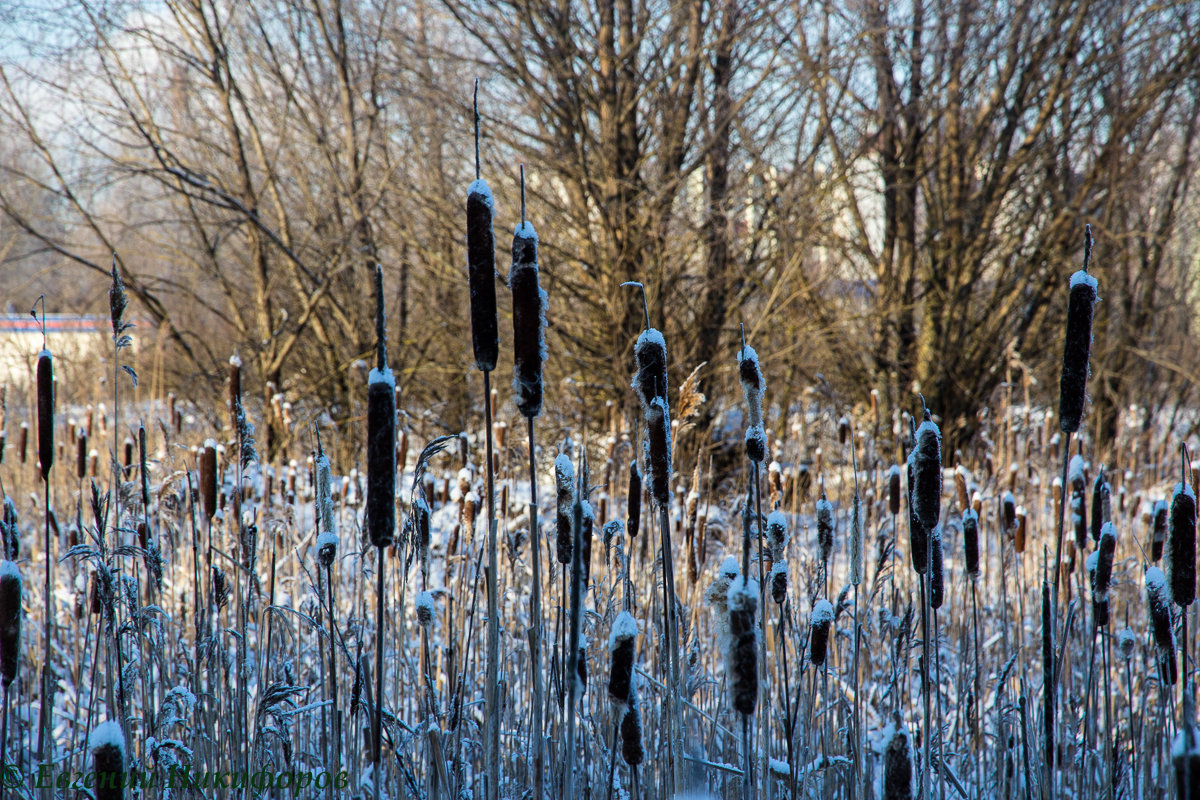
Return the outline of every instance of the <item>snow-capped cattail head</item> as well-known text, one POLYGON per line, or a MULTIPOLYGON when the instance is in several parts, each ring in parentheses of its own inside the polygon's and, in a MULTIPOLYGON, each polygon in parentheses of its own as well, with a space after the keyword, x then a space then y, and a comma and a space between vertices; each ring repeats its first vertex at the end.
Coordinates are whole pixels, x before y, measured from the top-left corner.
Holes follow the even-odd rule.
POLYGON ((832 505, 823 491, 816 505, 818 541, 821 561, 826 564, 829 562, 834 542, 835 528, 835 519, 832 505))
POLYGON ((1017 506, 1015 513, 1016 524, 1013 536, 1014 542, 1014 548, 1017 553, 1024 553, 1026 545, 1027 525, 1028 516, 1027 511, 1024 506, 1017 506))
POLYGON ((554 461, 556 492, 556 550, 558 562, 565 565, 571 563, 573 552, 573 537, 572 524, 575 499, 575 477, 572 463, 567 453, 560 453, 554 461))
POLYGON ((768 515, 765 534, 767 545, 773 561, 782 561, 789 539, 785 514, 778 510, 774 510, 768 515))
POLYGON ((633 670, 637 632, 637 622, 628 611, 622 611, 613 622, 609 643, 611 666, 608 690, 610 698, 616 704, 624 706, 629 703, 631 689, 634 678, 633 670))
POLYGON ((432 593, 426 590, 417 594, 415 602, 416 617, 420 626, 427 629, 432 626, 434 618, 434 601, 432 593))
POLYGON ((746 430, 745 439, 745 448, 748 460, 760 465, 767 458, 768 452, 768 447, 766 434, 764 428, 760 425, 750 427, 746 430))
POLYGON ((1147 603, 1150 616, 1151 629, 1159 654, 1160 664, 1165 666, 1163 677, 1169 685, 1174 685, 1177 674, 1177 666, 1175 660, 1175 645, 1173 633, 1167 577, 1159 567, 1149 567, 1145 575, 1147 603))
POLYGON ((939 525, 932 530, 930 536, 930 604, 933 609, 939 609, 943 603, 945 591, 945 581, 941 526, 939 525))
POLYGON ((967 484, 967 473, 960 463, 955 467, 954 474, 954 478, 956 497, 960 511, 969 508, 969 496, 967 484))
POLYGON ((939 524, 940 518, 942 483, 941 452, 941 431, 926 410, 925 419, 917 430, 913 462, 913 475, 915 483, 912 490, 915 509, 925 531, 931 531, 939 524))
POLYGON ((665 340, 661 332, 653 328, 648 328, 641 333, 636 341, 634 350, 636 365, 636 370, 632 385, 640 400, 644 414, 648 416, 650 412, 651 401, 656 398, 661 398, 665 403, 667 396, 667 354, 665 340))
POLYGON ((979 526, 978 517, 974 510, 968 508, 963 514, 962 521, 962 526, 964 546, 964 556, 966 571, 971 580, 977 580, 980 574, 979 563, 979 526))
POLYGON ((748 582, 740 576, 731 582, 728 594, 730 639, 727 655, 727 675, 733 709, 746 716, 754 714, 758 691, 756 617, 758 594, 758 583, 752 580, 748 582))
POLYGON ((639 532, 640 526, 642 495, 642 481, 635 457, 631 464, 627 502, 626 530, 630 538, 636 538, 639 532))
POLYGON ((782 605, 787 599, 788 583, 788 570, 786 562, 782 560, 776 560, 772 567, 770 575, 770 589, 772 598, 778 605, 782 605))
POLYGON ((665 398, 656 397, 651 400, 647 412, 648 437, 647 442, 647 462, 649 470, 650 492, 652 498, 661 509, 668 505, 670 497, 670 481, 672 465, 672 450, 669 414, 665 398))
POLYGON ((908 732, 897 719, 893 726, 893 732, 885 751, 884 760, 883 800, 912 800, 913 766, 908 732))
POLYGON ((87 434, 81 427, 77 433, 75 442, 76 446, 76 476, 78 480, 82 480, 87 474, 87 434))
POLYGON ((229 358, 229 369, 228 373, 229 377, 229 403, 231 410, 242 401, 241 373, 242 369, 242 361, 236 353, 229 358))
POLYGON ((318 540, 318 557, 321 565, 327 567, 331 565, 336 557, 338 538, 334 528, 335 520, 333 508, 331 466, 327 455, 318 443, 318 452, 314 465, 317 500, 316 509, 319 533, 318 540))
POLYGON ((1060 428, 1068 434, 1078 430, 1081 424, 1085 403, 1094 310, 1097 299, 1098 281, 1088 273, 1092 246, 1092 236, 1090 225, 1085 228, 1085 253, 1083 269, 1071 276, 1063 361, 1060 384, 1060 428))
POLYGON ((19 658, 21 624, 22 580, 19 569, 13 561, 6 560, 0 563, 0 681, 6 688, 15 680, 19 658))
POLYGON ((899 467, 893 464, 890 468, 888 474, 888 500, 889 514, 896 515, 900 512, 901 494, 901 476, 899 467))
POLYGON ((907 495, 910 538, 910 556, 913 569, 919 574, 926 574, 928 567, 929 552, 928 537, 928 531, 924 526, 917 510, 914 496, 915 482, 914 451, 910 452, 907 461, 907 472, 908 490, 907 495))
POLYGON ((211 520, 217 511, 217 443, 212 439, 207 439, 200 454, 199 467, 199 483, 203 509, 206 519, 211 520))
POLYGON ((1094 541, 1099 542, 1102 526, 1111 520, 1111 488, 1106 479, 1104 468, 1102 466, 1093 485, 1091 516, 1091 533, 1094 541))
POLYGON ((1166 573, 1172 601, 1182 607, 1190 605, 1196 599, 1196 524, 1197 512, 1196 497, 1191 486, 1182 483, 1176 485, 1172 498, 1166 554, 1166 573))
POLYGON ((1016 513, 1017 504, 1014 495, 1010 492, 1006 491, 1002 497, 1001 508, 1002 523, 1006 535, 1011 538, 1015 532, 1017 524, 1016 513))
POLYGON ((811 663, 817 666, 823 665, 827 659, 830 629, 834 620, 834 608, 827 599, 821 598, 814 605, 810 620, 810 647, 809 654, 811 663))
POLYGON ((36 370, 37 394, 38 455, 42 479, 47 481, 54 459, 54 410, 55 402, 54 393, 53 358, 49 350, 43 349, 39 354, 36 370))
POLYGON ((1110 587, 1114 560, 1117 530, 1113 522, 1106 522, 1102 527, 1097 550, 1093 554, 1098 558, 1095 572, 1096 580, 1094 591, 1104 599, 1106 599, 1110 587))
POLYGON ((1152 537, 1151 558, 1153 562, 1157 562, 1162 558, 1164 547, 1168 533, 1169 508, 1165 500, 1160 499, 1155 501, 1152 511, 1152 537))
POLYGON ((856 489, 852 503, 849 546, 850 568, 850 584, 857 586, 861 584, 863 579, 863 556, 862 505, 860 497, 856 489))
POLYGON ((1137 641, 1137 637, 1131 629, 1127 627, 1118 632, 1117 639, 1118 648, 1123 658, 1127 661, 1133 656, 1137 641))
POLYGON ((493 224, 494 200, 489 186, 485 180, 478 178, 469 185, 466 205, 468 272, 473 349, 477 369, 484 371, 494 370, 498 359, 498 327, 496 305, 494 235, 493 224))
POLYGON ((124 796, 124 762, 125 740, 121 728, 117 722, 110 720, 102 723, 93 730, 89 740, 89 748, 93 756, 93 768, 96 783, 95 790, 95 800, 121 800, 124 796))
POLYGON ((514 233, 512 249, 512 267, 509 277, 512 299, 514 346, 514 390, 517 407, 524 417, 531 419, 539 416, 543 398, 543 386, 542 371, 546 353, 544 333, 546 324, 547 293, 539 287, 538 236, 531 223, 524 220, 514 233))
POLYGON ((754 348, 748 345, 743 345, 737 356, 739 367, 739 376, 747 409, 747 428, 762 424, 764 380, 757 353, 754 348))
POLYGON ((620 725, 622 758, 629 765, 635 767, 643 762, 645 754, 643 743, 642 726, 636 684, 631 687, 629 700, 626 711, 622 716, 620 725))
POLYGON ((367 525, 371 544, 381 548, 392 544, 395 536, 395 496, 396 474, 395 447, 396 414, 394 373, 385 364, 371 370, 368 381, 367 458, 367 525))

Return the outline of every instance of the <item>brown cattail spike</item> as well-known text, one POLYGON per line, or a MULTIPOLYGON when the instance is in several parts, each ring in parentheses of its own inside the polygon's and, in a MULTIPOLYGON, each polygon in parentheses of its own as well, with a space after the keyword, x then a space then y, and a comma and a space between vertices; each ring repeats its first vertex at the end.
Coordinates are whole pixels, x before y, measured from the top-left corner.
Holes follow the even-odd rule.
POLYGON ((387 365, 385 313, 384 309, 382 267, 376 266, 376 302, 377 362, 368 379, 367 460, 368 483, 367 492, 367 524, 370 541, 374 546, 382 548, 393 543, 395 534, 396 435, 395 376, 387 365))
POLYGON ((19 569, 13 561, 6 560, 0 563, 0 681, 6 689, 16 678, 19 657, 21 622, 21 609, 23 584, 19 569))
POLYGON ((1085 402, 1095 303, 1097 299, 1098 281, 1088 273, 1093 241, 1090 224, 1085 229, 1085 251, 1083 269, 1071 276, 1063 361, 1060 383, 1060 428, 1067 433, 1076 432, 1081 425, 1085 402))
POLYGON ((37 393, 38 453, 42 480, 47 480, 54 461, 54 423, 55 389, 53 373, 53 359, 49 350, 43 349, 38 358, 36 371, 37 393))
POLYGON ((209 439, 205 441, 199 460, 199 473, 200 495, 205 516, 207 520, 212 520, 217 510, 217 460, 216 456, 217 444, 215 440, 209 439))
POLYGON ((474 107, 476 154, 476 180, 469 185, 466 205, 468 272, 473 350, 477 368, 488 373, 495 369, 498 358, 498 329, 496 305, 494 236, 493 225, 494 201, 489 185, 479 176, 479 119, 477 98, 478 86, 476 82, 476 101, 474 107))
MULTIPOLYGON (((512 266, 509 276, 509 284, 512 290, 514 346, 514 378, 513 385, 518 409, 525 418, 532 419, 540 414, 543 396, 542 369, 546 354, 544 335, 546 323, 547 294, 539 285, 538 238, 533 225, 525 220, 523 214, 521 224, 514 234, 512 249, 512 266)), ((522 197, 524 199, 524 168, 522 164, 522 197)))

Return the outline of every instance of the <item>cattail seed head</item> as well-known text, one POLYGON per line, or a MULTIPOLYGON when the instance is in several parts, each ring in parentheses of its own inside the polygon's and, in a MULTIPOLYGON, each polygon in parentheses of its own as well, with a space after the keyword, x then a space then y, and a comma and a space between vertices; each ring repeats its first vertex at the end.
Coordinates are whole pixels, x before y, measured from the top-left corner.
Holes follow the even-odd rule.
POLYGON ((776 560, 772 567, 770 575, 770 589, 772 598, 778 605, 782 605, 787 599, 788 583, 788 570, 786 562, 781 560, 776 560))
POLYGON ((77 479, 82 480, 87 474, 87 434, 81 427, 77 434, 75 443, 76 445, 76 475, 77 479))
POLYGON ((1094 542, 1099 542, 1102 526, 1112 518, 1111 505, 1111 488, 1106 479, 1104 470, 1102 466, 1093 485, 1091 516, 1091 534, 1094 542))
POLYGON ((765 534, 768 547, 773 561, 782 561, 789 539, 785 514, 779 510, 775 510, 768 515, 765 534))
POLYGON ((726 660, 730 694, 734 711, 747 716, 754 713, 758 693, 756 616, 758 592, 757 581, 747 581, 740 576, 731 581, 728 596, 730 637, 726 660))
POLYGON ((15 680, 19 658, 21 623, 21 609, 23 584, 19 569, 13 561, 7 560, 0 562, 0 681, 6 688, 15 680))
POLYGON ((1075 433, 1081 425, 1085 402, 1094 311, 1097 300, 1098 281, 1086 272, 1089 266, 1092 244, 1091 228, 1086 227, 1084 268, 1071 276, 1063 361, 1060 383, 1060 425, 1062 432, 1075 433))
POLYGON ((1166 570, 1172 601, 1182 607, 1190 605, 1196 599, 1196 497, 1190 485, 1176 484, 1171 504, 1166 554, 1166 570))
POLYGON ((1150 616, 1152 634, 1159 652, 1160 659, 1168 668, 1166 677, 1170 685, 1174 685, 1177 672, 1175 661, 1175 646, 1171 616, 1167 577, 1159 567, 1149 567, 1145 575, 1147 603, 1150 616))
POLYGON ((976 580, 980 575, 979 560, 979 525, 978 516, 974 510, 968 508, 964 513, 962 519, 962 525, 964 545, 964 557, 967 574, 972 580, 976 580))
POLYGON ((1014 495, 1010 492, 1006 491, 1002 497, 1001 508, 1002 524, 1006 535, 1011 538, 1015 532, 1017 524, 1016 513, 1016 503, 1014 495))
POLYGON ((940 516, 942 484, 941 453, 941 432, 926 410, 926 418, 917 430, 913 462, 913 475, 915 483, 912 491, 915 509, 925 531, 931 531, 939 524, 940 516))
POLYGON ((909 455, 907 462, 907 468, 908 490, 907 494, 910 537, 910 556, 913 569, 919 574, 927 573, 929 555, 928 532, 917 512, 914 496, 915 483, 914 450, 909 455))
POLYGON ((557 456, 554 463, 555 472, 557 513, 556 518, 557 529, 556 534, 557 560, 564 565, 571 563, 573 552, 573 538, 572 523, 575 500, 574 471, 572 463, 565 452, 557 456))
POLYGON ((1117 636, 1118 647, 1122 657, 1128 661, 1133 655, 1136 644, 1137 637, 1131 629, 1127 627, 1119 632, 1117 636))
POLYGON ((899 467, 896 465, 892 465, 888 473, 888 501, 889 513, 894 516, 898 514, 900 510, 900 502, 901 476, 899 467))
POLYGON ((943 603, 945 592, 945 581, 941 526, 939 525, 932 530, 930 536, 930 604, 933 609, 939 609, 943 603))
POLYGON ((668 408, 664 397, 656 397, 651 400, 647 412, 648 435, 646 448, 651 497, 659 507, 666 507, 670 499, 670 480, 672 465, 672 447, 668 408))
POLYGON ((642 482, 640 473, 635 459, 631 464, 627 502, 626 530, 630 538, 636 538, 640 528, 642 493, 642 482))
POLYGON ((212 438, 205 441, 199 460, 199 474, 200 492, 205 518, 211 521, 217 510, 217 443, 212 438))
POLYGON ((821 666, 825 663, 828 651, 830 629, 834 620, 834 609, 832 604, 826 599, 821 598, 815 603, 812 612, 810 622, 810 647, 809 654, 811 663, 817 666, 821 666))
POLYGON ((36 370, 37 396, 38 454, 42 479, 47 481, 54 459, 54 411, 55 401, 54 394, 53 359, 49 350, 43 349, 39 354, 36 370))
POLYGON ((427 629, 432 626, 434 618, 434 600, 431 592, 427 591, 422 591, 416 596, 415 603, 415 607, 418 624, 422 627, 427 629))
POLYGON ((829 562, 833 546, 836 524, 832 505, 823 491, 816 505, 818 541, 821 561, 826 564, 829 562))
POLYGON ((466 211, 467 217, 467 239, 468 273, 473 350, 477 368, 482 371, 494 371, 498 358, 498 327, 496 305, 494 235, 493 224, 494 202, 491 190, 486 181, 477 178, 468 188, 466 211))
POLYGON ((316 507, 319 532, 317 543, 319 561, 322 566, 329 567, 335 561, 339 538, 335 530, 335 520, 332 493, 331 467, 327 454, 320 450, 315 460, 315 476, 317 500, 316 507))
POLYGON ((1114 561, 1117 530, 1113 522, 1106 522, 1102 527, 1097 550, 1092 554, 1097 556, 1095 592, 1106 600, 1111 583, 1113 565, 1114 561))
POLYGON ((511 288, 514 338, 514 380, 513 384, 517 407, 522 415, 530 420, 540 414, 543 397, 542 369, 546 354, 544 334, 546 323, 547 293, 539 287, 538 238, 532 223, 524 222, 515 230, 512 248, 512 268, 509 275, 509 284, 511 288))
POLYGON ((93 755, 93 768, 95 776, 95 800, 121 800, 124 796, 124 762, 125 740, 121 728, 117 722, 109 720, 98 725, 91 734, 89 741, 89 748, 93 755))
POLYGON ((611 701, 623 706, 629 703, 634 674, 633 669, 637 631, 637 622, 628 611, 622 611, 614 621, 610 635, 609 646, 611 658, 611 666, 608 690, 611 701))
POLYGON ((235 408, 242 400, 241 374, 242 368, 242 362, 239 356, 235 353, 229 358, 229 405, 231 410, 235 408))
POLYGON ((969 497, 967 485, 967 473, 960 463, 955 467, 954 474, 954 478, 956 497, 960 511, 968 508, 969 504, 969 497))
POLYGON ((651 401, 656 398, 661 398, 665 404, 667 396, 667 354, 664 336, 656 329, 648 328, 639 335, 634 347, 636 370, 632 385, 641 403, 644 414, 648 416, 650 412, 651 401))
POLYGON ((631 689, 627 709, 622 717, 620 726, 622 754, 622 758, 628 765, 636 767, 643 762, 645 754, 643 743, 642 726, 636 684, 631 689))
POLYGON ((1169 508, 1165 500, 1160 499, 1155 501, 1152 512, 1152 535, 1151 558, 1153 562, 1157 562, 1162 558, 1164 547, 1168 533, 1169 508))
POLYGON ((888 744, 884 756, 884 777, 883 800, 912 800, 913 766, 908 732, 898 720, 894 725, 894 731, 888 744))
POLYGON ((396 478, 395 445, 396 416, 394 375, 385 363, 371 370, 368 380, 367 459, 367 486, 366 511, 368 532, 372 546, 383 548, 393 543, 395 535, 395 492, 396 478))
POLYGON ((1026 545, 1026 541, 1028 528, 1027 525, 1028 515, 1024 506, 1017 506, 1015 513, 1016 524, 1013 536, 1014 542, 1014 548, 1017 553, 1024 553, 1026 545))

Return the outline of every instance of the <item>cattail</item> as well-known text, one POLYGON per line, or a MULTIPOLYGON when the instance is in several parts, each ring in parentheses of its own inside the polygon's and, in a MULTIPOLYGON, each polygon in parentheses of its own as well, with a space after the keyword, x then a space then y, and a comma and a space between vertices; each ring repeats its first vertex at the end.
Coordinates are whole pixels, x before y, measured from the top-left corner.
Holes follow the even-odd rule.
MULTIPOLYGON (((367 493, 366 512, 368 533, 372 545, 381 548, 392 544, 395 536, 395 500, 396 466, 395 460, 396 426, 395 376, 387 365, 386 346, 386 322, 384 303, 382 266, 377 265, 375 275, 376 307, 376 366, 370 371, 368 379, 367 440, 367 493)), ((493 288, 493 327, 495 317, 493 288)), ((490 233, 490 215, 487 227, 490 233)))
POLYGON ((856 489, 852 503, 849 549, 850 565, 850 584, 857 586, 861 584, 863 579, 863 557, 862 506, 860 497, 856 489))
POLYGON ((771 508, 776 508, 782 503, 784 490, 782 468, 778 461, 772 461, 768 467, 768 482, 769 500, 771 508))
POLYGON ((19 542, 18 517, 15 504, 12 498, 7 495, 3 499, 3 512, 0 518, 0 534, 2 534, 2 541, 0 541, 0 560, 7 560, 14 561, 19 557, 19 542))
POLYGON ((1062 370, 1060 384, 1060 427, 1063 432, 1074 434, 1080 427, 1084 410, 1094 310, 1097 297, 1098 281, 1088 273, 1093 240, 1090 225, 1085 227, 1085 251, 1083 269, 1073 274, 1071 278, 1062 370))
POLYGON ((978 516, 974 510, 968 508, 964 513, 962 519, 962 526, 964 545, 964 558, 967 573, 971 580, 977 580, 980 574, 979 561, 979 525, 978 516))
POLYGON ((1168 506, 1165 500, 1159 499, 1154 502, 1152 513, 1152 532, 1151 557, 1153 562, 1157 562, 1162 558, 1164 546, 1168 533, 1168 523, 1169 515, 1168 506))
POLYGON ((765 432, 763 428, 763 400, 764 380, 756 351, 748 345, 744 345, 738 353, 739 375, 747 408, 745 443, 747 456, 749 460, 757 464, 765 460, 767 447, 765 432))
POLYGON ((914 467, 915 449, 909 453, 907 461, 907 476, 908 490, 907 494, 910 537, 910 556, 913 569, 920 574, 925 574, 927 570, 929 554, 928 543, 928 532, 925 528, 917 512, 914 497, 915 480, 914 467))
POLYGON ((776 560, 772 567, 770 575, 770 589, 772 598, 778 605, 782 605, 785 601, 787 597, 788 585, 788 578, 789 574, 786 562, 781 560, 776 560))
POLYGON ((913 504, 924 531, 931 531, 939 524, 940 518, 942 483, 941 454, 941 435, 940 430, 926 409, 924 421, 917 430, 913 459, 913 476, 915 483, 911 490, 913 494, 913 504))
POLYGON ((1091 534, 1094 542, 1099 542, 1102 528, 1112 518, 1111 505, 1111 489, 1105 477, 1105 472, 1102 466, 1093 485, 1091 516, 1091 534))
POLYGON ((434 602, 432 593, 426 590, 418 593, 415 599, 415 607, 418 624, 422 627, 427 628, 431 628, 434 618, 434 602))
POLYGON ((216 456, 217 444, 214 439, 207 439, 199 458, 199 473, 200 493, 204 512, 206 519, 211 521, 217 510, 217 460, 216 456))
POLYGON ((820 557, 823 564, 828 564, 833 546, 835 531, 835 521, 832 504, 828 501, 823 490, 821 496, 816 505, 818 541, 820 552, 820 557))
POLYGON ((1117 641, 1119 650, 1123 658, 1128 661, 1133 655, 1137 640, 1137 636, 1130 628, 1126 627, 1119 632, 1117 636, 1117 641))
POLYGON ((81 427, 76 435, 76 473, 77 479, 82 480, 87 474, 87 435, 81 427))
POLYGON ((671 434, 667 404, 664 397, 656 397, 651 400, 647 412, 648 438, 646 447, 651 497, 659 507, 666 507, 670 499, 670 482, 672 458, 671 434))
POLYGON ((512 249, 512 266, 509 276, 512 298, 514 349, 514 378, 513 385, 518 409, 525 418, 532 419, 539 415, 543 398, 542 368, 546 353, 544 334, 546 323, 547 293, 539 287, 538 238, 533 224, 523 221, 514 234, 512 249))
POLYGON ((315 476, 317 499, 316 508, 320 533, 317 540, 318 558, 322 566, 329 567, 334 561, 339 543, 339 538, 335 530, 335 521, 332 494, 331 466, 327 454, 319 447, 315 463, 315 476))
POLYGON ((1016 522, 1013 536, 1014 540, 1014 548, 1017 553, 1024 553, 1026 545, 1027 527, 1027 521, 1028 517, 1027 512, 1024 506, 1017 506, 1015 513, 1015 518, 1016 522))
POLYGON ((889 513, 894 516, 898 514, 900 510, 900 492, 901 476, 899 467, 893 464, 888 471, 888 501, 889 513))
POLYGON ((635 683, 631 688, 627 709, 621 719, 620 729, 621 737, 622 758, 629 766, 636 767, 643 762, 645 754, 643 743, 642 728, 637 688, 635 683))
POLYGON ((773 561, 782 561, 789 539, 785 515, 780 510, 775 510, 768 515, 765 534, 768 547, 773 561))
POLYGON ((730 638, 727 656, 727 673, 733 709, 746 716, 754 714, 758 689, 757 662, 757 641, 755 619, 757 607, 758 589, 757 582, 738 576, 732 580, 728 592, 730 638))
POLYGON ((241 376, 242 362, 239 356, 235 353, 229 358, 229 404, 231 411, 241 402, 242 398, 241 376))
POLYGON ((913 766, 908 732, 897 719, 893 727, 894 731, 887 746, 884 756, 884 775, 883 800, 911 800, 912 796, 913 766))
POLYGON ((634 350, 636 365, 636 370, 632 385, 640 400, 644 414, 649 416, 652 399, 661 398, 665 404, 667 396, 667 354, 665 340, 661 332, 653 328, 647 328, 641 333, 636 341, 634 350))
POLYGON ((36 371, 37 394, 38 454, 42 479, 47 481, 54 459, 54 394, 53 359, 49 350, 43 349, 39 354, 36 371))
POLYGON ((1006 491, 1002 497, 1001 506, 1001 515, 1003 528, 1006 535, 1011 539, 1015 532, 1017 524, 1016 513, 1016 503, 1014 495, 1010 492, 1006 491))
POLYGON ((826 599, 820 599, 814 604, 810 621, 810 661, 817 666, 824 665, 827 656, 830 629, 834 620, 834 609, 831 603, 826 599))
POLYGON ((567 454, 563 453, 557 456, 554 463, 556 487, 557 517, 557 560, 562 564, 566 565, 571 563, 573 552, 572 512, 575 501, 574 474, 573 466, 567 454))
POLYGON ((1092 554, 1097 556, 1096 579, 1095 592, 1106 600, 1111 582, 1117 532, 1115 525, 1111 522, 1106 522, 1102 528, 1098 544, 1098 549, 1092 554))
POLYGON ((630 538, 637 538, 640 526, 642 491, 642 485, 641 476, 635 459, 631 464, 627 504, 626 530, 630 538))
POLYGON ((944 601, 945 581, 943 559, 942 532, 940 524, 932 530, 930 536, 930 604, 933 609, 939 609, 944 601))
POLYGON ((23 465, 27 463, 28 443, 28 423, 22 422, 20 427, 20 431, 18 439, 18 446, 19 462, 23 465))
POLYGON ((1196 497, 1190 485, 1180 483, 1175 486, 1171 505, 1168 537, 1166 549, 1166 572, 1173 602, 1182 607, 1190 605, 1196 598, 1196 497))
POLYGON ((960 510, 965 510, 969 505, 969 498, 967 484, 967 472, 960 464, 955 466, 954 477, 956 496, 958 504, 960 510))
POLYGON ((1153 637, 1157 647, 1161 666, 1165 667, 1163 678, 1169 685, 1174 685, 1177 678, 1177 667, 1175 659, 1175 647, 1171 616, 1167 577, 1159 567, 1149 567, 1145 575, 1147 602, 1153 637))
POLYGON ((481 371, 488 372, 494 370, 498 359, 498 327, 496 305, 494 236, 493 225, 494 201, 488 182, 477 177, 469 186, 466 206, 468 271, 473 349, 476 366, 481 371))
POLYGON ((623 610, 614 621, 610 634, 609 647, 611 658, 611 666, 608 690, 611 701, 623 706, 629 703, 634 674, 633 669, 637 631, 637 624, 631 613, 623 610))
POLYGON ((0 564, 0 680, 6 689, 15 680, 19 657, 21 622, 21 609, 23 584, 19 569, 13 561, 5 560, 0 564))
POLYGON ((117 722, 109 720, 98 725, 92 733, 88 744, 93 756, 93 767, 96 783, 95 800, 121 800, 124 796, 124 759, 125 741, 121 728, 117 722))

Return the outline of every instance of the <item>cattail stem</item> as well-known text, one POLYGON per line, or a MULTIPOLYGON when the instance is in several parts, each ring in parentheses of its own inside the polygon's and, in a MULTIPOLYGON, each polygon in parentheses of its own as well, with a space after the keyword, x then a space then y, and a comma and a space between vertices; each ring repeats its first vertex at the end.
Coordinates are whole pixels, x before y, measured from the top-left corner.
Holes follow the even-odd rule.
POLYGON ((330 651, 330 684, 332 704, 331 714, 332 726, 332 744, 333 766, 335 773, 340 769, 341 759, 341 718, 339 709, 336 646, 335 610, 332 580, 332 564, 328 564, 325 569, 328 610, 330 651))
POLYGON ((382 767, 382 734, 383 690, 384 588, 385 547, 380 546, 375 549, 377 553, 376 612, 376 667, 375 708, 373 738, 373 775, 374 797, 378 800, 383 777, 381 773, 382 767))
POLYGON ((673 794, 682 791, 682 747, 683 735, 680 703, 682 688, 680 684, 678 625, 670 530, 669 510, 665 503, 659 509, 661 534, 665 608, 664 613, 667 626, 667 637, 670 682, 668 708, 670 723, 668 727, 670 739, 669 751, 672 764, 673 794))
MULTIPOLYGON (((531 606, 532 622, 528 635, 530 643, 533 699, 533 718, 530 730, 535 737, 534 748, 534 798, 544 798, 544 742, 543 719, 544 689, 542 681, 541 656, 542 621, 541 572, 541 542, 538 509, 536 474, 535 417, 528 417, 531 546, 533 572, 531 606)), ((614 758, 616 736, 614 731, 614 758)), ((611 791, 611 775, 609 785, 611 791)))
POLYGON ((581 623, 583 570, 582 561, 582 537, 583 513, 582 504, 586 490, 581 477, 573 509, 572 535, 573 539, 570 586, 568 637, 566 647, 566 669, 563 679, 566 683, 567 705, 565 710, 567 731, 562 793, 565 800, 572 800, 574 791, 576 701, 579 687, 578 675, 579 641, 581 623))
POLYGON ((485 369, 484 375, 486 484, 488 512, 488 552, 487 583, 488 625, 487 634, 488 650, 487 655, 486 716, 488 728, 486 749, 487 797, 491 800, 498 800, 500 775, 500 748, 499 662, 500 654, 498 608, 498 557, 493 445, 493 411, 491 401, 490 371, 485 369))

